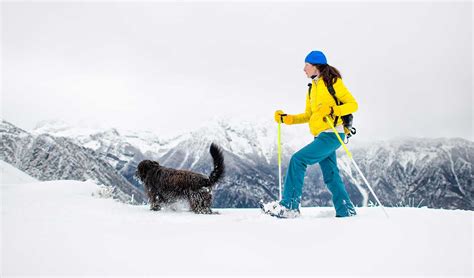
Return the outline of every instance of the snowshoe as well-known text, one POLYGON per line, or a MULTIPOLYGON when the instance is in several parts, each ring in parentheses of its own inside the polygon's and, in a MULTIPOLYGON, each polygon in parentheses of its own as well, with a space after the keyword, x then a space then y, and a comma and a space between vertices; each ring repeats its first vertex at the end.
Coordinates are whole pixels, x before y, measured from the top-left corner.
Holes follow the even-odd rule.
POLYGON ((274 201, 266 203, 261 202, 260 200, 260 207, 264 213, 279 218, 295 218, 300 216, 300 212, 299 209, 289 209, 279 203, 279 201, 274 201))

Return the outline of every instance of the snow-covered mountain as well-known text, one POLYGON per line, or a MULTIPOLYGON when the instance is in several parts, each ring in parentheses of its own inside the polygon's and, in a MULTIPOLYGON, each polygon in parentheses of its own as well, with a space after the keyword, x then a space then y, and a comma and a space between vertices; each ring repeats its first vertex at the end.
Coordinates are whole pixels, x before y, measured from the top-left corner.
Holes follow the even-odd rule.
POLYGON ((0 126, 0 132, 2 139, 0 145, 0 159, 13 165, 35 178, 43 181, 52 180, 93 180, 104 185, 113 186, 116 190, 115 194, 118 199, 129 202, 133 197, 133 201, 140 203, 145 201, 143 192, 133 186, 108 163, 99 156, 94 150, 76 144, 73 140, 66 137, 58 137, 46 134, 33 135, 3 120, 0 126))
MULTIPOLYGON (((141 188, 133 176, 136 167, 143 158, 159 160, 162 165, 175 168, 188 169, 206 174, 210 173, 212 166, 212 160, 208 150, 211 142, 217 143, 224 151, 227 174, 223 182, 215 190, 214 207, 255 207, 260 199, 277 198, 278 192, 275 168, 277 153, 275 142, 277 134, 273 124, 265 122, 259 124, 235 122, 217 120, 203 124, 200 128, 185 134, 171 138, 161 139, 148 134, 126 131, 119 131, 115 129, 90 133, 90 130, 73 128, 66 129, 61 125, 46 123, 36 128, 33 133, 38 135, 45 133, 57 137, 66 136, 78 144, 92 149, 108 162, 130 182, 141 188)), ((284 156, 288 157, 298 145, 303 147, 299 136, 291 136, 290 129, 284 131, 283 137, 291 140, 286 140, 283 148, 284 156)), ((311 139, 307 134, 305 137, 311 139)))
MULTIPOLYGON (((219 215, 198 215, 185 211, 150 211, 146 205, 133 206, 108 199, 94 197, 99 187, 90 181, 62 181, 0 184, 2 203, 1 264, 0 277, 25 276, 127 276, 248 277, 297 277, 302 276, 389 277, 472 277, 472 211, 446 210, 419 208, 386 208, 390 218, 386 218, 379 207, 358 208, 358 216, 349 218, 336 218, 332 207, 302 208, 302 216, 297 219, 277 219, 263 214, 257 209, 215 209, 219 215)), ((7 175, 6 180, 16 180, 26 175, 18 171, 3 171, 3 162, 1 171, 7 175)))
MULTIPOLYGON (((158 160, 164 166, 192 170, 207 174, 211 172, 212 162, 209 152, 209 143, 214 142, 223 148, 227 172, 224 180, 215 190, 214 207, 255 207, 260 199, 275 199, 278 195, 277 149, 276 140, 277 134, 275 124, 271 122, 250 123, 225 120, 216 120, 203 124, 200 128, 173 138, 161 138, 150 133, 111 130, 81 130, 55 123, 38 126, 32 133, 38 136, 45 133, 55 137, 65 136, 77 144, 92 149, 111 165, 124 177, 138 188, 141 186, 132 178, 136 165, 144 158, 158 160)), ((472 202, 472 169, 474 149, 474 142, 462 139, 400 139, 383 142, 373 142, 369 144, 358 144, 356 137, 349 145, 355 159, 384 205, 391 206, 426 206, 435 208, 466 209, 473 209, 472 202)), ((338 161, 343 179, 354 202, 359 206, 369 205, 375 201, 358 175, 353 168, 349 159, 341 148, 338 152, 338 161)), ((331 196, 325 187, 320 169, 317 165, 308 167, 302 202, 303 206, 328 206, 332 204, 331 196)), ((305 126, 283 127, 283 172, 289 159, 294 152, 312 140, 305 126)))
MULTIPOLYGON (((466 209, 473 210, 472 198, 474 191, 472 183, 474 177, 472 166, 474 162, 474 142, 459 138, 443 139, 421 139, 407 138, 383 142, 374 143, 370 146, 355 148, 353 152, 354 158, 372 185, 378 197, 386 204, 391 206, 400 205, 416 206, 421 205, 435 208, 466 209)), ((360 188, 363 183, 362 179, 356 174, 354 169, 349 167, 350 161, 346 155, 340 158, 339 164, 343 170, 348 182, 353 186, 360 188)))

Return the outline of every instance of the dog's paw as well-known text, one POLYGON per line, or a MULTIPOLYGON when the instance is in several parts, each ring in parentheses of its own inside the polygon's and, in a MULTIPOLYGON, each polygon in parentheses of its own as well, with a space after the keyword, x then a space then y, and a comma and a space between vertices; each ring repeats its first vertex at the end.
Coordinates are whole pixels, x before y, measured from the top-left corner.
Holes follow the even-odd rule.
POLYGON ((150 206, 150 210, 154 211, 158 211, 161 210, 161 206, 157 204, 151 204, 150 206))
POLYGON ((218 215, 221 214, 217 211, 209 210, 204 213, 206 214, 214 215, 218 215))
POLYGON ((210 210, 194 210, 194 213, 199 214, 206 214, 211 215, 215 214, 216 215, 221 213, 214 211, 213 211, 209 209, 210 210))

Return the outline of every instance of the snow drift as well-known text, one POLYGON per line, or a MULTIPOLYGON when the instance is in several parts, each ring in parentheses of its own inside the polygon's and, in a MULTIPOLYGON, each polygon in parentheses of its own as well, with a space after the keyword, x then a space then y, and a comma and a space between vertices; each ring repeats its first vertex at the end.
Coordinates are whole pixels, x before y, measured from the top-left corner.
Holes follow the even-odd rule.
POLYGON ((312 275, 357 275, 472 276, 472 211, 438 210, 422 208, 388 208, 390 219, 386 219, 380 208, 359 208, 357 217, 342 219, 335 218, 333 207, 303 208, 301 218, 288 220, 272 218, 255 209, 217 209, 220 215, 198 215, 185 211, 169 211, 151 212, 147 206, 135 206, 97 197, 98 185, 91 182, 69 181, 57 181, 39 182, 32 179, 24 179, 24 174, 2 162, 2 181, 1 188, 2 208, 1 273, 2 277, 18 275, 112 275, 116 276, 161 275, 238 275, 242 276, 281 275, 287 276, 312 275))

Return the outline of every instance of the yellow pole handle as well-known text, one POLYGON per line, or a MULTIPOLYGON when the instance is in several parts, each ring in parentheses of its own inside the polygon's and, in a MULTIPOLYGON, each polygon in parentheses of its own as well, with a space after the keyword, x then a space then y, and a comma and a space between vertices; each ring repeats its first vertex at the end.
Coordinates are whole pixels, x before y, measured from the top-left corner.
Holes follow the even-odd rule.
POLYGON ((345 150, 348 156, 352 159, 352 155, 351 153, 348 149, 346 145, 341 138, 339 134, 333 125, 329 117, 327 116, 325 116, 326 121, 330 126, 336 135, 341 144, 345 150))

